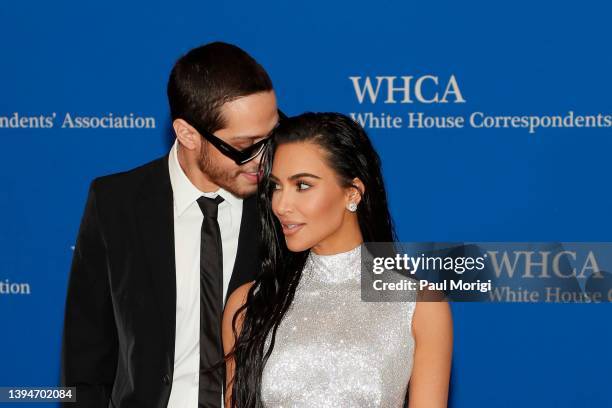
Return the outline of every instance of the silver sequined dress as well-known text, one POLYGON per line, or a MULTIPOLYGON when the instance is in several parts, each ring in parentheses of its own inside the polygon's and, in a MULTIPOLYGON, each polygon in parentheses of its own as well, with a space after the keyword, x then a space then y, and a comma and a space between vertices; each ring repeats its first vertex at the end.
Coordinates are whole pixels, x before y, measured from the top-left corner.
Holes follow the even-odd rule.
MULTIPOLYGON (((292 303, 278 329, 274 349, 264 369, 262 380, 262 401, 267 408, 314 407, 318 408, 329 407, 375 407, 394 408, 402 406, 413 365, 414 341, 411 332, 411 322, 416 302, 362 302, 360 279, 361 246, 347 252, 324 256, 310 253, 292 303)), ((266 350, 270 340, 270 335, 266 343, 266 350)))

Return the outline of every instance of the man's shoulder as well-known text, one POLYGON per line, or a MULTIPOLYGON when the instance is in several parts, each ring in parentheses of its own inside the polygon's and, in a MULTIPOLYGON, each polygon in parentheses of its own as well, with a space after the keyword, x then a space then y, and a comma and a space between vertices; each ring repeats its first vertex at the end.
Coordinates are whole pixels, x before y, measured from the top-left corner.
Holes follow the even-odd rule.
POLYGON ((105 196, 119 194, 129 194, 136 193, 143 184, 152 178, 161 178, 157 182, 162 182, 169 178, 168 169, 168 155, 163 156, 132 169, 125 171, 102 176, 96 178, 92 181, 91 188, 98 195, 105 196))

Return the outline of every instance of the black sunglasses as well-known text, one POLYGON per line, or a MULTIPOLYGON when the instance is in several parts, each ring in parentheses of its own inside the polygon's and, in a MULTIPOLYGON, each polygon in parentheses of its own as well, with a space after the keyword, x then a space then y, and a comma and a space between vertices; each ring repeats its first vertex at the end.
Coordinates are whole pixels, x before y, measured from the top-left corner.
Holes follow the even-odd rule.
MULTIPOLYGON (((208 131, 196 127, 199 133, 222 153, 233 160, 238 165, 242 165, 254 159, 261 153, 268 142, 270 137, 265 138, 242 150, 237 149, 208 131)), ((282 111, 278 110, 279 118, 279 122, 288 118, 282 111)))

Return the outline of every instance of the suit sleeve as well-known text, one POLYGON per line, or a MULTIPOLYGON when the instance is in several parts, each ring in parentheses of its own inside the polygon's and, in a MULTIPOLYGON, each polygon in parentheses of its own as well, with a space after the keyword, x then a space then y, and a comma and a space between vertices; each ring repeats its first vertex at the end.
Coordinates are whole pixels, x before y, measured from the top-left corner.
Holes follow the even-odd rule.
POLYGON ((76 408, 85 407, 89 408, 108 407, 117 365, 118 342, 109 284, 107 252, 100 225, 95 188, 96 180, 91 185, 74 252, 67 292, 62 351, 62 385, 68 387, 76 387, 76 403, 67 403, 66 407, 76 408))

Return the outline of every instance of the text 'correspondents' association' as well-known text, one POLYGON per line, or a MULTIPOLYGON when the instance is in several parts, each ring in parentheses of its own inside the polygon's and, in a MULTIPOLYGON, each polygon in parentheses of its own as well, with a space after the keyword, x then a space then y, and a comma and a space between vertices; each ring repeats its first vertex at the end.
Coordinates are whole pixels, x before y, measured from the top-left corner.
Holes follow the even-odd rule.
POLYGON ((53 112, 48 114, 24 115, 14 111, 11 115, 0 115, 0 129, 50 129, 54 128, 75 129, 155 129, 157 126, 155 118, 151 116, 145 116, 132 113, 125 114, 107 113, 100 115, 83 116, 68 112, 60 114, 53 112))

